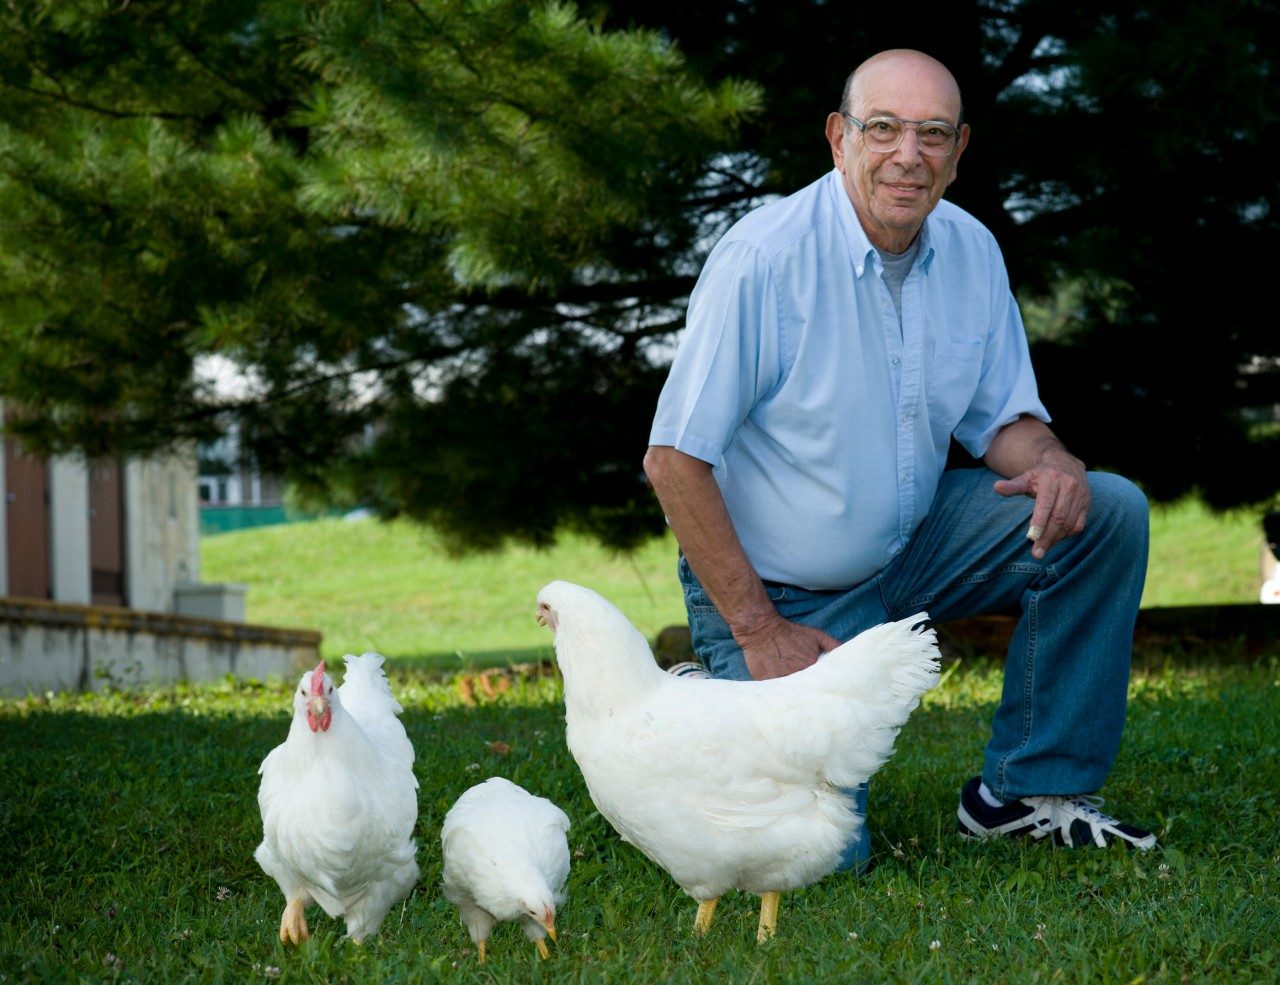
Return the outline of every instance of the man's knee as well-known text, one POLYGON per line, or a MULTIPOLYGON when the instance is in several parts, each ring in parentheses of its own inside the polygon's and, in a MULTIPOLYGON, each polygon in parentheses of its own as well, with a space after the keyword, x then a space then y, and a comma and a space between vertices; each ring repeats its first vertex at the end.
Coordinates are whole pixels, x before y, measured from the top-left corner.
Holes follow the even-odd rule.
POLYGON ((1089 472, 1088 477, 1091 499, 1088 521, 1089 525, 1098 524, 1130 532, 1141 532, 1142 539, 1146 540, 1149 523, 1149 509, 1147 497, 1134 483, 1122 476, 1113 473, 1089 472))

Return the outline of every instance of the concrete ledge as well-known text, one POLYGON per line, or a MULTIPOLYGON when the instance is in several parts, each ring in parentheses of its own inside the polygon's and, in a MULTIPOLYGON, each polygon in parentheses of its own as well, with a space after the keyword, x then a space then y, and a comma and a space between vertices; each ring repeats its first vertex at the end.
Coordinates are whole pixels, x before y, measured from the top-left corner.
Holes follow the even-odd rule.
POLYGON ((129 609, 0 597, 0 695, 11 696, 53 690, 95 690, 106 686, 125 687, 214 679, 230 674, 243 677, 289 677, 317 663, 321 633, 309 630, 276 628, 188 616, 129 609))

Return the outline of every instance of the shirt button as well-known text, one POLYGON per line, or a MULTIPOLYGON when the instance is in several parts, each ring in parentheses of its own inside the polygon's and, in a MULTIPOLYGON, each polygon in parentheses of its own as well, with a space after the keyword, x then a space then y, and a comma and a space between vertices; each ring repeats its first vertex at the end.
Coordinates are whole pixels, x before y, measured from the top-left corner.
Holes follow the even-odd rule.
POLYGON ((904 413, 901 418, 903 423, 909 423, 911 419, 910 415, 904 413))
POLYGON ((891 361, 894 366, 899 366, 902 360, 898 357, 893 357, 891 361))

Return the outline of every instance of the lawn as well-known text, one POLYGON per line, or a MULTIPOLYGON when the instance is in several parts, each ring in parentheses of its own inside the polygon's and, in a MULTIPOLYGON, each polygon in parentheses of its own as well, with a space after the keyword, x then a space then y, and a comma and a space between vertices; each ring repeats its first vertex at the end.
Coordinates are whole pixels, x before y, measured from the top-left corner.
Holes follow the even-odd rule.
POLYGON ((0 872, 0 981, 283 982, 808 982, 1233 982, 1275 980, 1280 762, 1275 727, 1280 670, 1276 658, 1247 663, 1153 654, 1132 680, 1130 721, 1122 753, 1105 793, 1115 811, 1158 829, 1164 847, 1150 854, 1055 850, 1025 843, 965 844, 953 835, 955 791, 976 768, 1001 677, 993 664, 969 660, 951 673, 904 729, 897 755, 873 783, 870 822, 879 865, 865 878, 833 877, 784 898, 778 937, 763 948, 754 943, 757 900, 740 894, 727 895, 705 940, 690 934, 694 907, 661 871, 617 838, 594 811, 565 743, 558 680, 521 680, 495 699, 464 706, 455 683, 399 668, 394 681, 418 758, 420 884, 363 949, 341 939, 341 926, 312 909, 312 941, 288 951, 275 938, 283 899, 251 858, 261 832, 255 799, 257 764, 287 730, 288 685, 230 681, 130 694, 64 695, 0 702, 0 872), (544 964, 514 925, 497 928, 483 969, 441 890, 438 832, 446 809, 464 789, 490 775, 503 775, 562 805, 573 821, 569 897, 556 918, 561 938, 544 964))
MULTIPOLYGON (((341 939, 342 927, 312 908, 312 941, 288 951, 275 938, 283 900, 251 856, 262 833, 255 800, 258 762, 287 733, 291 682, 226 681, 129 693, 36 696, 0 702, 0 981, 266 982, 1118 982, 1276 981, 1280 812, 1280 655, 1187 649, 1142 652, 1132 680, 1129 725, 1103 808, 1157 829, 1162 847, 1154 853, 1059 851, 1025 843, 965 844, 953 834, 957 788, 977 770, 1001 679, 998 664, 979 655, 954 663, 902 733, 898 753, 873 783, 869 821, 878 865, 867 877, 837 876, 784 897, 777 939, 761 948, 754 943, 757 900, 737 893, 726 897, 705 940, 691 936, 694 907, 660 870, 618 839, 595 812, 565 742, 559 679, 521 677, 492 699, 476 688, 468 704, 459 667, 548 655, 549 636, 531 618, 539 585, 558 576, 582 581, 614 599, 648 635, 682 618, 669 543, 658 542, 632 558, 613 557, 571 537, 554 549, 450 560, 429 537, 402 525, 329 521, 206 538, 204 579, 250 581, 250 618, 324 629, 327 656, 373 647, 394 655, 393 680, 418 757, 420 885, 363 949, 341 939), (492 774, 505 776, 562 806, 572 819, 573 867, 551 960, 542 963, 517 927, 498 927, 483 969, 440 887, 440 822, 461 791, 492 774)), ((1153 518, 1153 561, 1146 602, 1250 601, 1256 584, 1257 532, 1248 518, 1215 519, 1188 503, 1153 518)))

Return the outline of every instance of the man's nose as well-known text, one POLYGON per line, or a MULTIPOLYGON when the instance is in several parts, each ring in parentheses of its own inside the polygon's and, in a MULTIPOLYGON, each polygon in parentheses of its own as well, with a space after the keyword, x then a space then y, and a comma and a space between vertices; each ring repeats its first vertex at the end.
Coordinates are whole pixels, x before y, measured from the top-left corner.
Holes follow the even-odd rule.
POLYGON ((904 127, 901 142, 892 154, 892 158, 898 161, 914 163, 920 160, 922 156, 920 152, 919 135, 918 130, 913 127, 904 127))

